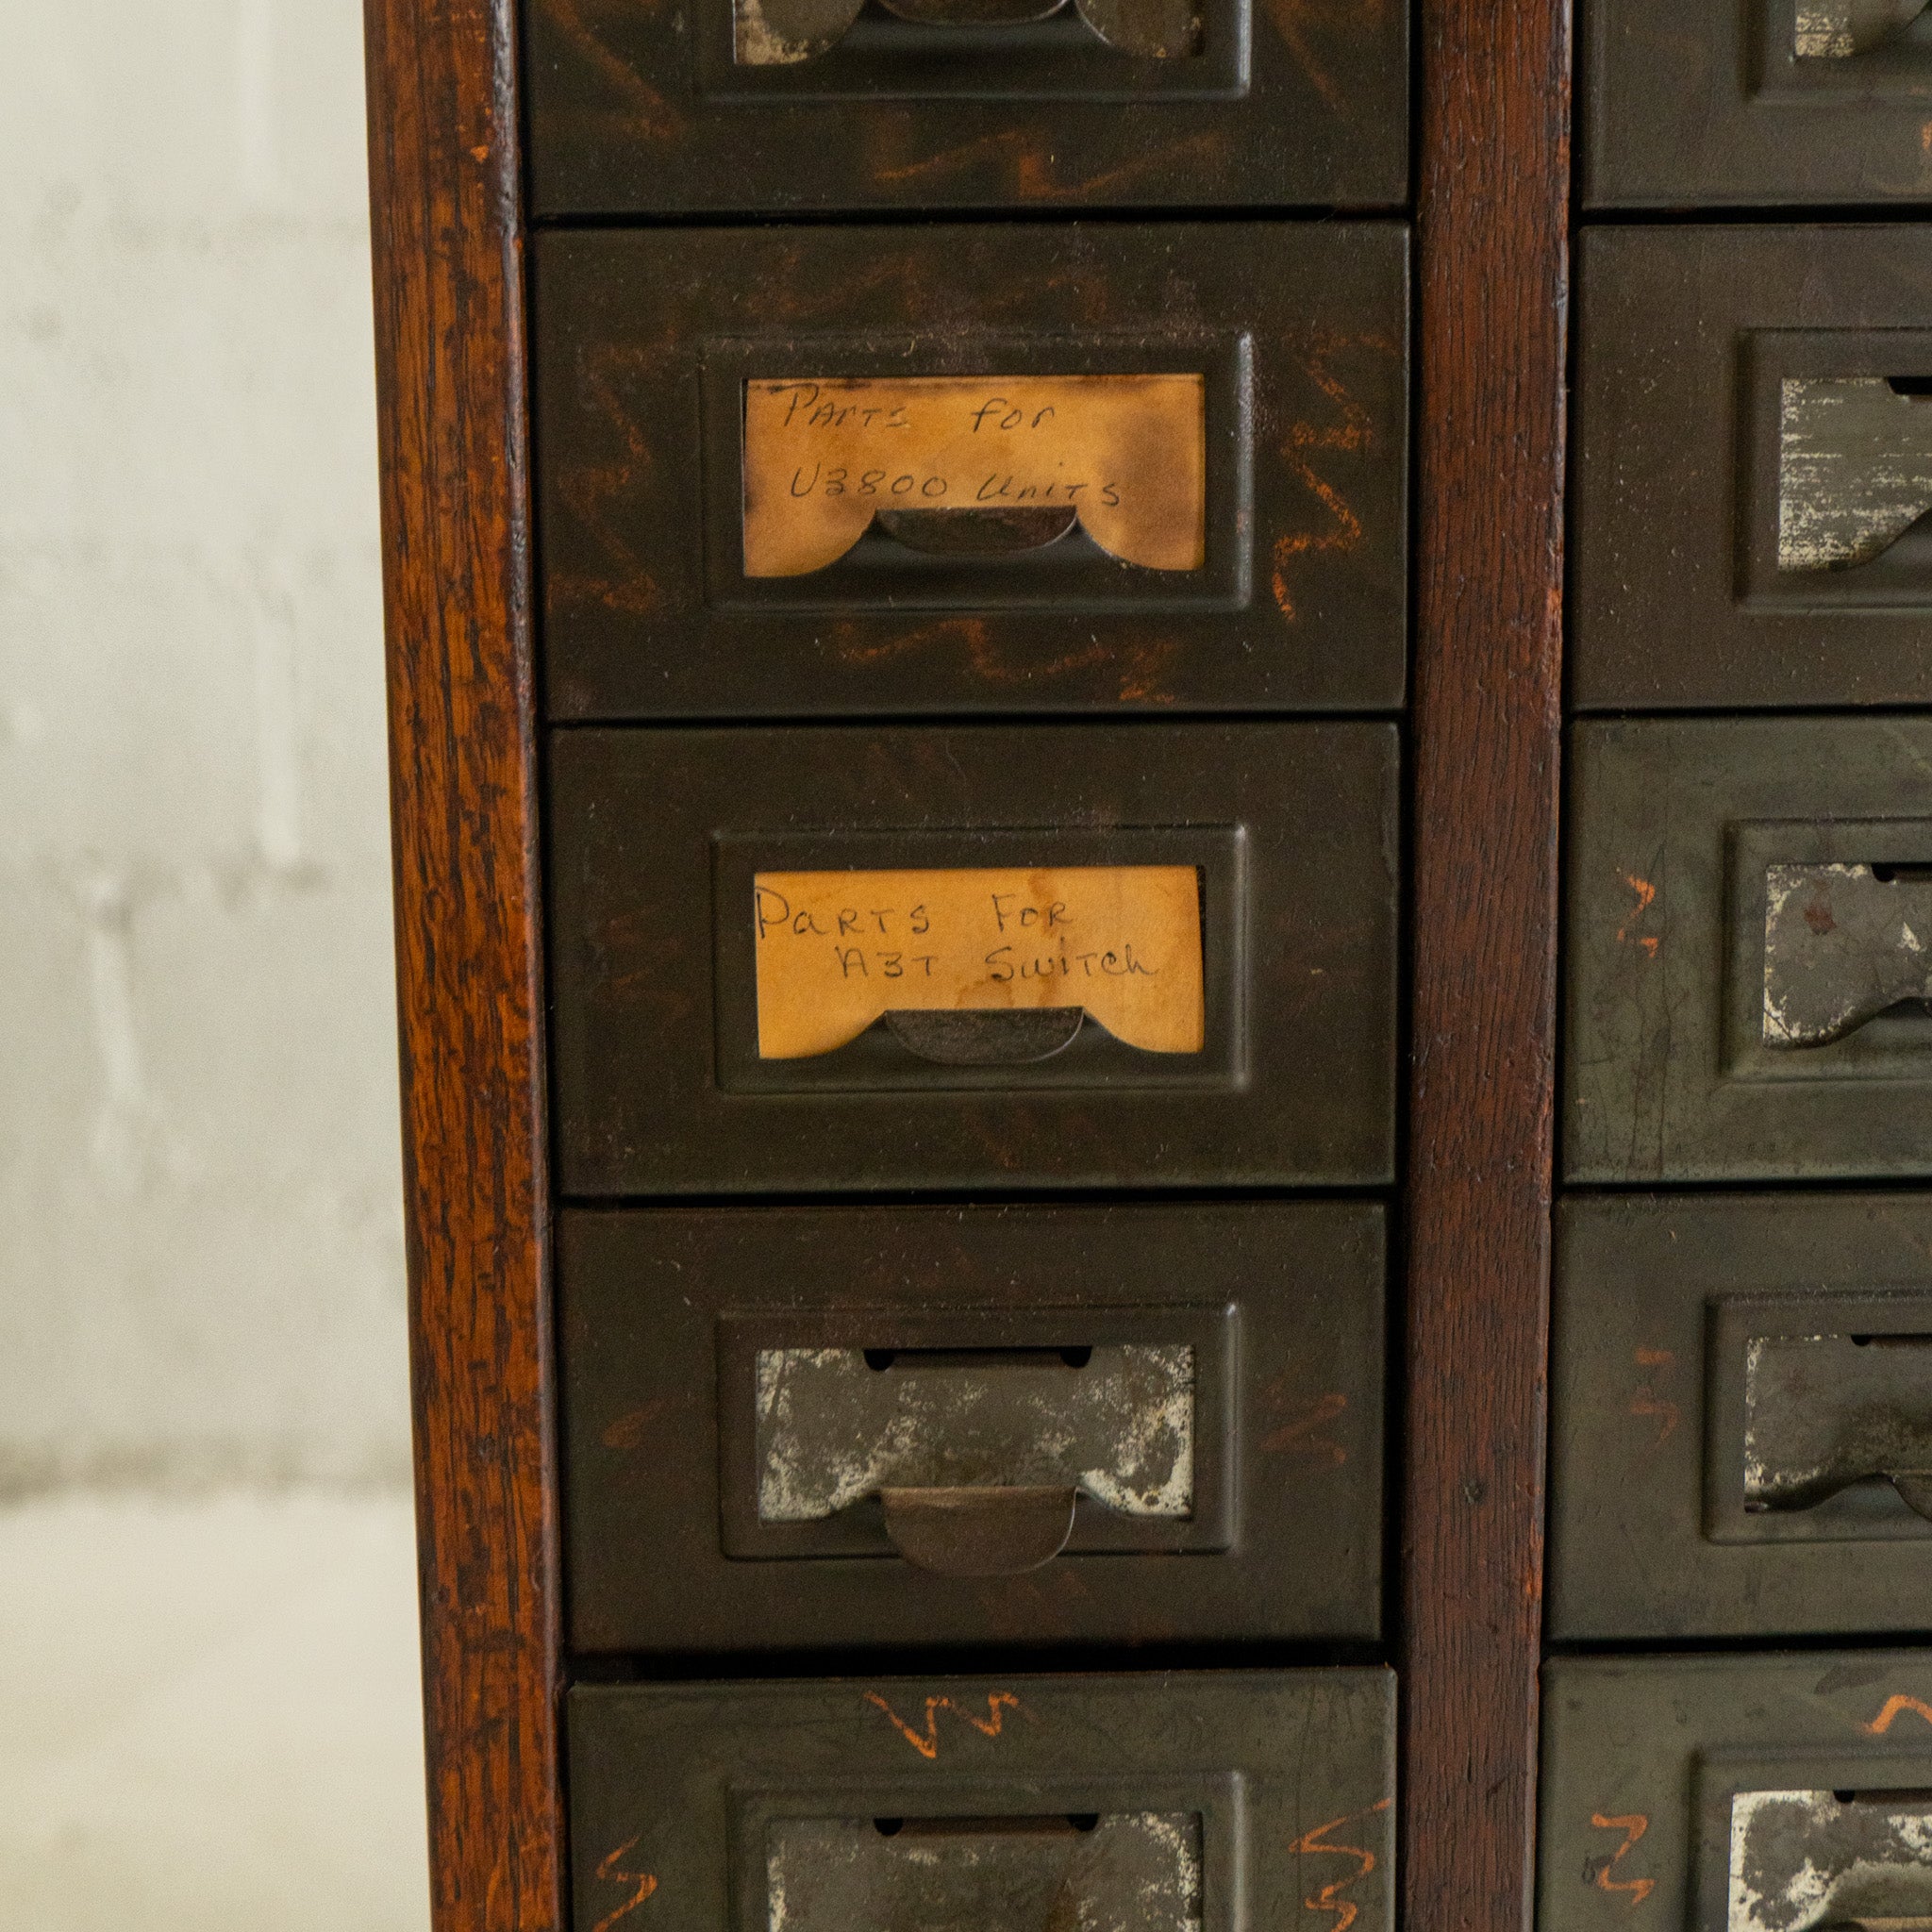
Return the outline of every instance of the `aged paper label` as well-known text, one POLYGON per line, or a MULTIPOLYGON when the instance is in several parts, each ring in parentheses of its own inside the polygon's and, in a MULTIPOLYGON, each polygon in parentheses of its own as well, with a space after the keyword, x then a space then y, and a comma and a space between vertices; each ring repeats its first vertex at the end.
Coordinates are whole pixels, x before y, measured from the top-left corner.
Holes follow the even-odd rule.
POLYGON ((852 548, 878 510, 937 512, 1070 508, 1097 545, 1122 559, 1151 569, 1180 572, 1203 566, 1206 536, 1206 384, 1201 375, 754 379, 745 386, 743 541, 747 577, 800 575, 827 566, 852 548))
POLYGON ((1083 1008, 1123 1041, 1150 1052, 1191 1053, 1202 1050, 1206 1029, 1198 876, 1191 866, 758 873, 754 881, 759 1057, 773 1060, 827 1053, 852 1041, 885 1011, 1083 1008))

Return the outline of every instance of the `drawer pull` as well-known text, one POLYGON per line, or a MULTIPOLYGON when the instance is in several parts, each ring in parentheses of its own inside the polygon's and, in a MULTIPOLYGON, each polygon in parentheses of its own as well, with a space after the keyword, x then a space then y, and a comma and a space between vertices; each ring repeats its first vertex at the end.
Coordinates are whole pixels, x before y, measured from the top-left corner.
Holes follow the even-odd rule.
POLYGON ((1859 570, 1890 576, 1920 573, 1932 564, 1932 383, 1919 376, 1786 377, 1780 394, 1778 569, 1787 575, 1859 570))
POLYGON ((887 1532, 899 1555, 917 1566, 939 1574, 966 1577, 1022 1574, 1041 1567, 1061 1554, 1073 1532, 1079 1492, 1075 1488, 1009 1486, 982 1488, 886 1489, 879 1491, 887 1532))
POLYGON ((1031 506, 1023 508, 981 508, 934 510, 875 510, 873 524, 885 535, 913 551, 953 558, 991 558, 1042 548, 1071 534, 1080 519, 1073 507, 1031 506))
POLYGON ((1088 1348, 866 1349, 767 1349, 756 1357, 758 1517, 765 1523, 822 1522, 845 1510, 877 1508, 891 1545, 914 1565, 949 1575, 1016 1575, 1058 1557, 1073 1532, 1080 1500, 1123 1516, 1166 1522, 1191 1517, 1194 1504, 1195 1360, 1187 1344, 1123 1343, 1088 1348))
POLYGON ((1825 1046, 1899 1007, 1925 1009, 1932 997, 1932 868, 1874 863, 1776 863, 1767 866, 1762 1037, 1768 1048, 1797 1050, 1825 1046))
MULTIPOLYGON (((1003 31, 1014 37, 1011 52, 1016 61, 1026 59, 1038 43, 1024 32, 1058 16, 1076 23, 1106 46, 1135 58, 1173 60, 1200 53, 1203 23, 1193 0, 879 0, 880 26, 891 32, 890 21, 924 29, 993 38, 1003 31)), ((866 13, 865 0, 737 0, 735 46, 737 64, 754 66, 791 65, 824 57, 839 44, 866 13)))
POLYGON ((1801 59, 1854 58, 1893 42, 1924 13, 1928 0, 1800 0, 1796 17, 1795 52, 1801 59))
POLYGON ((1728 1932, 1932 1932, 1932 1792, 1918 1790, 1772 1790, 1735 1791, 1731 1806, 1728 1932))
POLYGON ((1198 1932, 1202 1922, 1202 1820, 1197 1812, 1120 1812, 1080 1815, 883 1819, 783 1818, 767 1828, 768 1924, 788 1932, 851 1932, 855 1926, 917 1926, 924 1932, 1048 1932, 1077 1926, 1088 1932, 1198 1932))
POLYGON ((901 1044, 920 1058, 940 1064, 957 1066, 1021 1065, 1041 1062, 1066 1049, 1080 1030, 1086 1013, 1078 1007, 1025 1009, 890 1010, 883 1016, 885 1024, 901 1044))
POLYGON ((1746 1345, 1744 1425, 1745 1508, 1755 1511, 1813 1508, 1856 1484, 1884 1481, 1919 1515, 1932 1522, 1932 1337, 1921 1335, 1753 1337, 1746 1345))

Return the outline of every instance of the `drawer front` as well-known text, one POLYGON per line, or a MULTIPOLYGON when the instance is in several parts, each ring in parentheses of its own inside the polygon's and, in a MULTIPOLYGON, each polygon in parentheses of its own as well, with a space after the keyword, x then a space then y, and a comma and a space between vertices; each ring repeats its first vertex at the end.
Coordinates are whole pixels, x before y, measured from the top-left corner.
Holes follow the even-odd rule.
POLYGON ((551 843, 556 1126, 564 1192, 579 1197, 924 1187, 1370 1185, 1387 1181, 1391 1162, 1397 851, 1394 731, 1382 724, 563 732, 553 740, 551 843))
POLYGON ((1636 1923, 1715 1932, 1799 1932, 1807 1926, 1921 1924, 1932 1908, 1932 1658, 1923 1653, 1817 1651, 1785 1656, 1557 1661, 1546 1669, 1538 1926, 1544 1932, 1604 1932, 1636 1923))
POLYGON ((1573 734, 1573 826, 1568 911, 1567 1174, 1576 1182, 1911 1177, 1932 1172, 1932 994, 1920 939, 1932 911, 1932 721, 1845 718, 1585 723, 1573 734))
POLYGON ((1932 701, 1932 229, 1746 228, 1593 229, 1583 237, 1578 475, 1572 652, 1576 700, 1585 709, 1923 703, 1932 701))
POLYGON ((1578 14, 1584 43, 1584 187, 1587 206, 1599 208, 1923 202, 1932 192, 1932 152, 1923 139, 1925 96, 1932 86, 1932 28, 1907 0, 1736 0, 1687 9, 1674 0, 1600 0, 1578 14))
POLYGON ((1932 1199, 1890 1194, 1571 1200, 1560 1212, 1553 1375, 1551 1631, 1571 1641, 1903 1633, 1922 1625, 1932 1581, 1932 1199))
POLYGON ((853 0, 534 0, 525 9, 532 205, 539 215, 694 211, 754 213, 791 210, 1248 206, 1392 207, 1407 194, 1407 7, 1358 0, 1315 8, 1215 0, 1074 0, 1021 8, 992 0, 899 0, 891 9, 853 0))
POLYGON ((549 708, 564 720, 1087 708, 1392 708, 1403 701, 1406 615, 1406 234, 1393 225, 1233 225, 548 233, 536 242, 539 512, 549 708))
POLYGON ((664 1932, 843 1932, 854 1926, 917 1925, 929 1932, 1079 1926, 1101 1932, 1281 1932, 1333 1924, 1339 1913, 1363 1932, 1391 1927, 1394 1694, 1392 1674, 1367 1669, 1176 1675, 851 1679, 838 1682, 576 1688, 568 1702, 575 1928, 594 1932, 641 1906, 664 1932))
POLYGON ((1380 1624, 1384 1212, 1374 1206, 1254 1204, 1235 1208, 575 1212, 564 1216, 559 1261, 572 1643, 580 1652, 793 1650, 875 1644, 1375 1638, 1380 1624))

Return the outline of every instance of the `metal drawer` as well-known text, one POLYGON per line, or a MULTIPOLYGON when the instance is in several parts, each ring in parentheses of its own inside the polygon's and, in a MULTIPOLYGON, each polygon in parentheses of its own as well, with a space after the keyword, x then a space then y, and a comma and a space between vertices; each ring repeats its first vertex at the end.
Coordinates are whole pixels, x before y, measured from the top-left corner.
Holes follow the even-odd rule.
POLYGON ((1126 207, 1396 207, 1407 195, 1408 10, 1406 5, 1250 8, 1240 0, 1084 0, 1028 7, 981 0, 896 0, 892 8, 846 0, 536 0, 525 10, 532 208, 540 215, 838 210, 1024 209, 1126 207))
POLYGON ((1380 1184, 1392 1164, 1396 858, 1395 732, 1374 724, 1157 725, 998 729, 570 730, 552 741, 550 819, 555 1080, 560 1187, 575 1197, 904 1188, 1161 1187, 1380 1184))
POLYGON ((1932 722, 1901 717, 1582 723, 1573 732, 1567 945, 1566 1176, 1583 1182, 1910 1177, 1932 1173, 1932 1012, 1920 944, 1932 862, 1932 722))
POLYGON ((558 721, 1073 709, 1393 709, 1405 693, 1407 240, 1393 224, 555 231, 535 239, 537 475, 546 701, 558 721))
POLYGON ((1593 229, 1583 235, 1572 654, 1574 700, 1581 708, 1776 708, 1932 702, 1932 231, 1910 227, 1677 227, 1593 229))
POLYGON ((1924 1652, 1810 1652, 1782 1656, 1557 1660, 1546 1667, 1538 1926, 1544 1932, 1591 1932, 1641 1923, 1704 1932, 1807 1932, 1813 1927, 1920 1924, 1932 1907, 1932 1657, 1924 1652))
POLYGON ((1580 10, 1583 173, 1587 207, 1612 208, 1923 202, 1932 191, 1932 155, 1921 136, 1932 77, 1932 25, 1909 0, 1747 0, 1687 8, 1672 0, 1599 0, 1580 10))
POLYGON ((802 1650, 885 1644, 1374 1639, 1380 1630, 1385 1214, 1371 1205, 1256 1204, 1184 1208, 575 1211, 563 1217, 558 1262, 572 1646, 582 1653, 802 1650))
POLYGON ((1364 1669, 1175 1675, 847 1679, 834 1683, 578 1687, 568 1700, 575 1919, 578 1932, 637 1922, 673 1932, 826 1932, 914 1924, 932 1932, 1043 1932, 1073 1925, 1107 1932, 1287 1932, 1327 1911, 1366 1932, 1391 1927, 1394 1694, 1391 1673, 1364 1669))
POLYGON ((1573 1198, 1560 1209, 1552 1391, 1551 1635, 1572 1641, 1899 1633, 1922 1627, 1932 1594, 1932 1200, 1916 1194, 1573 1198))

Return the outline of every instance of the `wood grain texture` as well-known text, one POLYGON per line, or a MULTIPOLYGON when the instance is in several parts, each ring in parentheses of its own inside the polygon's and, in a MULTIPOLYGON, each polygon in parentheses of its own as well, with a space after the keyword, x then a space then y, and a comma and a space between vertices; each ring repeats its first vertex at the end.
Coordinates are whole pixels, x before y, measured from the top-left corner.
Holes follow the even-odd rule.
POLYGON ((562 1924, 558 1716, 558 1572, 552 1473, 544 1149, 519 162, 509 0, 367 0, 368 50, 404 1121, 434 1914, 439 1932, 551 1932, 562 1924))
POLYGON ((1569 153, 1569 23, 1566 0, 1422 0, 1423 79, 1420 152, 1419 547, 1414 714, 1414 982, 1402 1645, 1405 1728, 1403 1923, 1436 1932, 1517 1932, 1531 1922, 1540 1640, 1555 1022, 1569 153))

